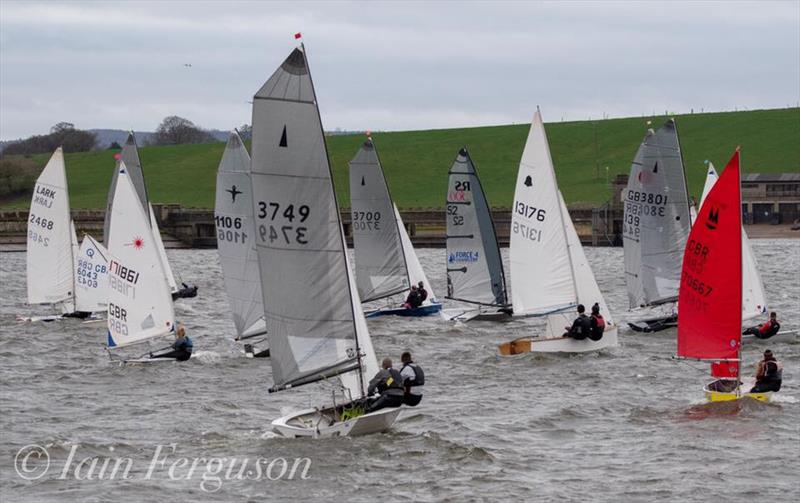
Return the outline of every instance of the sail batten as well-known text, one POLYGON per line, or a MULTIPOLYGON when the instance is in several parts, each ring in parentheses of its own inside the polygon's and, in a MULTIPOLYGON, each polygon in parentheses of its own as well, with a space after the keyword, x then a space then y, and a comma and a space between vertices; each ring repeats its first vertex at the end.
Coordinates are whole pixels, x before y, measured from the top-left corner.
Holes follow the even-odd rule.
POLYGON ((689 204, 682 157, 675 120, 669 120, 657 131, 648 131, 633 160, 625 196, 623 230, 626 282, 630 308, 662 304, 673 300, 677 294, 680 277, 680 261, 691 224, 689 204))
POLYGON ((447 266, 447 298, 490 306, 506 306, 508 302, 505 279, 501 256, 489 207, 478 176, 477 170, 466 148, 461 148, 450 170, 447 197, 446 244, 447 266))

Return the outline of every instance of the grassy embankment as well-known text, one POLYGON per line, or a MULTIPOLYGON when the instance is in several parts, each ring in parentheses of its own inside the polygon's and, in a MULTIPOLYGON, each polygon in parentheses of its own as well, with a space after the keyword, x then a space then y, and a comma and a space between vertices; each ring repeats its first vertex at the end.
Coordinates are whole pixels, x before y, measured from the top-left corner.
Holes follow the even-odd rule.
MULTIPOLYGON (((477 165, 490 205, 510 208, 517 168, 529 124, 440 130, 378 133, 374 136, 393 196, 401 208, 443 206, 447 172, 460 146, 467 145, 477 165)), ((706 114, 678 115, 677 120, 691 194, 698 198, 705 178, 704 159, 710 159, 721 171, 737 145, 741 145, 744 172, 800 172, 800 108, 706 114)), ((559 184, 568 203, 601 203, 608 200, 610 191, 606 182, 619 173, 628 173, 632 159, 645 132, 647 118, 631 118, 546 124, 559 184)), ((151 199, 155 203, 177 203, 187 207, 213 208, 216 171, 224 146, 220 144, 143 147, 140 151, 151 199)), ((66 160, 72 209, 104 207, 114 162, 111 150, 67 155, 66 160)), ((328 144, 341 206, 349 206, 347 162, 355 153, 363 137, 358 135, 328 137, 328 144)), ((27 208, 30 196, 0 204, 0 209, 27 208)), ((33 159, 43 167, 49 156, 40 154, 33 159)), ((660 126, 666 117, 652 118, 654 127, 660 126)))

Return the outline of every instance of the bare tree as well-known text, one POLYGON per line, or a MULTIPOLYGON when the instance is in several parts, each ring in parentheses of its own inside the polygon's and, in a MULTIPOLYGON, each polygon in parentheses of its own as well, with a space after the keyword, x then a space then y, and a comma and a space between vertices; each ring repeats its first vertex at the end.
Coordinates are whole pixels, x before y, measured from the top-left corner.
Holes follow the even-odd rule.
POLYGON ((190 120, 177 116, 167 116, 158 127, 151 142, 156 145, 167 145, 186 144, 203 143, 215 141, 212 136, 198 127, 190 120))

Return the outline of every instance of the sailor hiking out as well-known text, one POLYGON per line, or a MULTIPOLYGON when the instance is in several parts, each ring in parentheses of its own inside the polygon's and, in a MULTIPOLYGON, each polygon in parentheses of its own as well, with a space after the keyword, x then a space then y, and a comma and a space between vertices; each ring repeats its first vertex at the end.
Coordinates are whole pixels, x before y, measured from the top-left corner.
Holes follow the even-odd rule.
POLYGON ((412 361, 411 352, 403 352, 401 358, 402 366, 400 372, 403 381, 404 391, 403 404, 410 406, 416 406, 421 402, 425 380, 424 372, 420 366, 412 361))
POLYGON ((389 358, 385 358, 382 362, 382 367, 369 383, 367 396, 371 396, 377 391, 380 396, 371 402, 366 413, 371 413, 383 408, 392 407, 398 407, 402 405, 405 391, 403 384, 403 379, 399 371, 392 367, 392 360, 389 358))
POLYGON ((176 341, 171 345, 172 351, 156 355, 150 354, 151 358, 174 358, 178 361, 185 361, 190 358, 193 350, 193 343, 190 337, 186 336, 184 326, 180 325, 176 331, 176 341))

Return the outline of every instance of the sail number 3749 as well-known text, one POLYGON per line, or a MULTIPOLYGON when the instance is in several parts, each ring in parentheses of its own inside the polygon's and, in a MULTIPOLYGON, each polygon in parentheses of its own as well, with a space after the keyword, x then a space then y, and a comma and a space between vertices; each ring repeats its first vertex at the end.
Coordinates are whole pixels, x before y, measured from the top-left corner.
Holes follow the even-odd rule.
POLYGON ((260 221, 269 219, 269 223, 260 223, 258 227, 259 236, 262 242, 267 242, 271 244, 297 244, 304 245, 308 244, 307 227, 296 225, 306 221, 311 213, 308 205, 286 204, 282 206, 280 203, 259 201, 257 217, 260 221))

